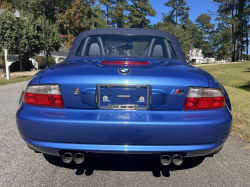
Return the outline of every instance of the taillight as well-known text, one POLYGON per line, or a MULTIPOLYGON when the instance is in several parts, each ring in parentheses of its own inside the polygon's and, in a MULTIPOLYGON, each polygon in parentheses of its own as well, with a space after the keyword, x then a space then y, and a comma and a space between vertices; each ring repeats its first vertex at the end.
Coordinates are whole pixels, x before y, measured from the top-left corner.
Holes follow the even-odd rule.
POLYGON ((219 89, 207 88, 200 88, 190 87, 186 96, 184 107, 183 109, 186 110, 208 109, 212 109, 221 108, 225 106, 225 100, 224 96, 223 91, 219 89))
POLYGON ((26 88, 24 96, 24 103, 34 105, 44 106, 59 107, 64 107, 64 104, 60 89, 59 85, 30 85, 26 87, 26 88))
POLYGON ((104 65, 133 65, 131 66, 135 65, 146 66, 150 65, 150 62, 135 61, 102 61, 100 62, 104 65))

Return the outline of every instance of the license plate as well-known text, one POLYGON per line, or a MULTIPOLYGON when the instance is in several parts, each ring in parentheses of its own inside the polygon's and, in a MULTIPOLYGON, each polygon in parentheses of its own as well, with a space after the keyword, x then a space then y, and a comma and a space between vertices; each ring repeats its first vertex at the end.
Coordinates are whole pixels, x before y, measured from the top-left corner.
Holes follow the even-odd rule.
POLYGON ((98 105, 100 109, 108 109, 129 110, 139 110, 144 109, 144 110, 149 108, 149 86, 145 85, 118 85, 106 84, 104 85, 98 85, 98 105))

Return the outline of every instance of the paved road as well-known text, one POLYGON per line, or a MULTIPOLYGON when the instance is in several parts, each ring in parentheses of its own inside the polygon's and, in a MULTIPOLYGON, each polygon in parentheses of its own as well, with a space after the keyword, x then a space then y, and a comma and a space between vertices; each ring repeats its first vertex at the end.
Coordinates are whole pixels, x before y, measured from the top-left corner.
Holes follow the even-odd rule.
MULTIPOLYGON (((29 71, 17 72, 10 73, 10 76, 32 76, 36 74, 36 73, 40 71, 41 70, 37 70, 33 71, 29 71)), ((5 74, 4 72, 4 74, 0 74, 0 78, 3 77, 7 76, 5 74)))
POLYGON ((0 186, 26 186, 85 186, 178 186, 250 186, 250 150, 244 149, 250 144, 232 135, 228 140, 221 152, 213 157, 190 159, 185 159, 183 165, 178 167, 174 166, 164 167, 157 162, 151 160, 144 155, 140 156, 136 155, 112 155, 106 154, 86 162, 82 165, 71 164, 67 165, 62 162, 60 157, 47 156, 33 151, 28 148, 20 137, 15 122, 15 113, 18 106, 18 101, 21 91, 28 82, 18 83, 0 86, 0 186))

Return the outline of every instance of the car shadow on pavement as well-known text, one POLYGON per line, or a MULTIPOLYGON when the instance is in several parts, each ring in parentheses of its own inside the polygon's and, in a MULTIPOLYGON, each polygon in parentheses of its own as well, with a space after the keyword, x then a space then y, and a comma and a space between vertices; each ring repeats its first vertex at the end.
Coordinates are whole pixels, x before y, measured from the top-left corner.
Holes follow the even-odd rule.
POLYGON ((45 159, 50 163, 56 166, 71 169, 76 170, 76 175, 81 175, 86 174, 84 175, 88 176, 92 175, 94 171, 98 170, 113 171, 151 171, 154 177, 159 177, 163 176, 166 177, 170 177, 170 171, 187 169, 195 167, 202 163, 205 158, 206 157, 185 158, 183 164, 179 166, 175 166, 172 162, 169 166, 164 166, 158 161, 153 160, 146 155, 140 155, 118 154, 101 154, 97 157, 89 160, 85 160, 82 164, 78 165, 72 161, 71 163, 67 164, 62 161, 61 157, 48 155, 44 154, 45 159))

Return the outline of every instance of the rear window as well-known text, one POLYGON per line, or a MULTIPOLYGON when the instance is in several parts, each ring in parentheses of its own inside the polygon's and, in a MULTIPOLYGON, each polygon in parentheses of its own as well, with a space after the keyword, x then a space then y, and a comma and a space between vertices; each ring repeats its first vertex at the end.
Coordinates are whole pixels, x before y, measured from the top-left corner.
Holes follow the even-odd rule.
POLYGON ((143 56, 161 58, 175 59, 177 57, 171 42, 167 39, 159 37, 147 36, 141 36, 135 35, 137 36, 121 35, 96 35, 94 36, 89 36, 83 39, 76 53, 76 56, 143 56))

